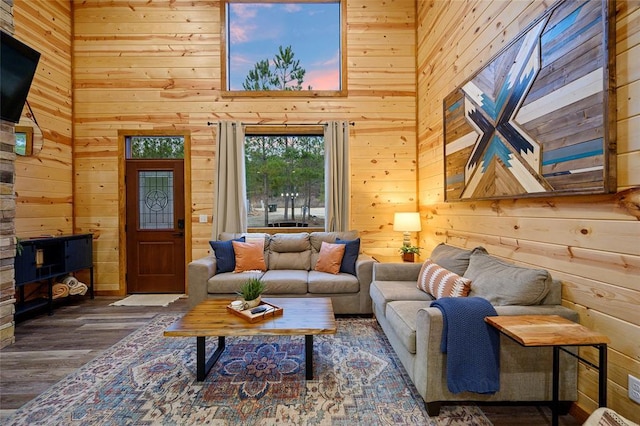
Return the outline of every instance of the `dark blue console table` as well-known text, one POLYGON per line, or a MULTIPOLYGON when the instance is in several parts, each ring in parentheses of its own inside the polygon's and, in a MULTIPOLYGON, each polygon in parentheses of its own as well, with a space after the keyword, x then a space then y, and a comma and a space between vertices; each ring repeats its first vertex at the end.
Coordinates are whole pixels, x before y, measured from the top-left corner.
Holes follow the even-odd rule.
POLYGON ((16 318, 28 312, 47 307, 50 316, 53 312, 53 296, 52 291, 55 278, 81 270, 89 270, 90 276, 90 281, 88 285, 88 293, 93 300, 93 252, 92 248, 93 234, 74 234, 51 237, 42 237, 20 240, 21 252, 16 255, 14 262, 16 289, 17 289, 16 318), (25 301, 25 285, 40 282, 47 285, 48 297, 40 297, 25 301))

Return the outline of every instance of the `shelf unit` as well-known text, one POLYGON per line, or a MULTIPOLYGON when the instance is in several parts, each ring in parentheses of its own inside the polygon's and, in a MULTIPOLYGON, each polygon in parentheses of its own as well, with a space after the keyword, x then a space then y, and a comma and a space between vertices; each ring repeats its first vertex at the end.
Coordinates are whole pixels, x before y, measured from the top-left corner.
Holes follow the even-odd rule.
POLYGON ((16 318, 29 312, 46 307, 50 316, 53 312, 53 286, 56 278, 76 271, 88 269, 90 274, 90 281, 88 285, 88 293, 93 300, 93 252, 92 248, 93 234, 74 234, 51 237, 40 237, 21 240, 21 253, 16 255, 14 262, 16 288, 17 292, 16 313, 16 318), (31 300, 25 300, 25 285, 40 282, 47 285, 47 297, 42 297, 31 300))

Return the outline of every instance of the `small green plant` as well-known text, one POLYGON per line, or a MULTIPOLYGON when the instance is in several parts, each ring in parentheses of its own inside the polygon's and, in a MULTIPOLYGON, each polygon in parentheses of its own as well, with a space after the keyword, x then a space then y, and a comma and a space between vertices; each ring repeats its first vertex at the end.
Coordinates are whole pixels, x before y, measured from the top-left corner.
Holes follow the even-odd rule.
POLYGON ((421 248, 416 246, 403 246, 398 250, 403 254, 409 253, 418 254, 419 256, 420 250, 421 248))
POLYGON ((245 282, 237 293, 238 295, 242 296, 245 301, 250 301, 255 299, 259 297, 263 293, 266 288, 265 284, 257 278, 251 278, 245 282))
POLYGON ((16 255, 18 255, 18 256, 22 255, 23 249, 23 247, 21 243, 21 239, 19 237, 15 237, 16 245, 15 244, 16 251, 16 255))

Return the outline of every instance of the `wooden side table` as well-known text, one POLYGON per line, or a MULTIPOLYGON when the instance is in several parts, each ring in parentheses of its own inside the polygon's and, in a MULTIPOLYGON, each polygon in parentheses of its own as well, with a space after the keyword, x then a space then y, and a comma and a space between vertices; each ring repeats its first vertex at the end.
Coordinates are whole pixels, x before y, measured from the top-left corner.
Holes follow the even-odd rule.
POLYGON ((534 347, 547 346, 553 347, 553 379, 552 426, 558 426, 559 380, 559 351, 562 350, 584 362, 599 371, 599 407, 606 407, 607 401, 607 345, 610 341, 608 337, 593 331, 584 326, 557 315, 520 315, 518 316, 494 316, 486 317, 485 321, 496 328, 501 332, 522 345, 534 347), (595 346, 599 351, 599 362, 597 366, 575 354, 566 350, 561 346, 595 346))

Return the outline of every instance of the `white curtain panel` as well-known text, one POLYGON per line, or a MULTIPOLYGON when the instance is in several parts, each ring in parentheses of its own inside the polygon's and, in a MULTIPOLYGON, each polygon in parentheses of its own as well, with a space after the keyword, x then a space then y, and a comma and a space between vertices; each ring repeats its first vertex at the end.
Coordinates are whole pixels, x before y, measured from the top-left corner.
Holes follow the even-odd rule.
POLYGON ((349 169, 349 123, 346 121, 331 121, 325 127, 325 185, 327 193, 326 200, 326 231, 339 232, 348 231, 349 227, 349 204, 350 200, 349 169))
POLYGON ((215 204, 214 211, 212 237, 216 240, 221 232, 231 232, 238 233, 247 231, 246 191, 244 149, 244 128, 240 122, 220 121, 217 128, 217 163, 214 199, 215 204))

